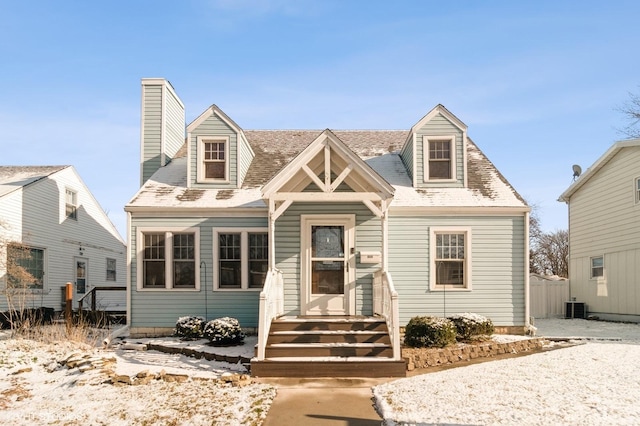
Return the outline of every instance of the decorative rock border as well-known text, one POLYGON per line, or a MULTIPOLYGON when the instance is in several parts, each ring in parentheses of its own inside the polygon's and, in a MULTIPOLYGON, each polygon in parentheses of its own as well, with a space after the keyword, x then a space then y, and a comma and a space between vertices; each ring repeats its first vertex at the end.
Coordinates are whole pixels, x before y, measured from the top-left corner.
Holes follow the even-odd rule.
POLYGON ((192 349, 187 347, 171 346, 161 345, 163 344, 146 343, 146 350, 153 350, 165 353, 175 354, 179 354, 200 359, 204 358, 209 361, 219 361, 234 364, 240 363, 245 364, 250 364, 251 359, 246 357, 234 355, 236 356, 213 353, 215 352, 200 351, 196 349, 192 349))
POLYGON ((402 348, 402 357, 406 362, 408 372, 417 368, 427 368, 436 366, 452 364, 463 361, 467 361, 479 358, 485 358, 492 357, 503 354, 517 354, 523 352, 541 350, 544 344, 544 339, 540 338, 534 338, 501 343, 490 341, 457 345, 443 348, 402 348))

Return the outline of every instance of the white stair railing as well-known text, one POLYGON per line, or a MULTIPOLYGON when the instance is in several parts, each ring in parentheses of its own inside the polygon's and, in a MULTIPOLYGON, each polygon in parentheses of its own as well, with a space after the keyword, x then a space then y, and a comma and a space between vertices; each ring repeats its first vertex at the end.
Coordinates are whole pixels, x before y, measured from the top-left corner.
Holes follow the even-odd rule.
POLYGON ((401 360, 400 334, 398 298, 398 294, 395 289, 391 275, 386 271, 380 270, 374 273, 373 292, 373 303, 374 313, 383 317, 387 324, 392 344, 394 360, 401 360))
POLYGON ((257 360, 264 360, 266 346, 272 320, 282 315, 284 311, 284 296, 282 272, 276 269, 270 269, 267 274, 263 288, 260 294, 259 309, 258 337, 257 360))

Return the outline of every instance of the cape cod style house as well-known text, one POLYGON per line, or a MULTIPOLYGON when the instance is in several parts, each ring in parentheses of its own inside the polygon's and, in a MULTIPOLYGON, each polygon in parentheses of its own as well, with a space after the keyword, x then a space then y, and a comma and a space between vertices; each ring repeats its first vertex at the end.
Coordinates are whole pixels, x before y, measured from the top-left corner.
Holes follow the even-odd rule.
POLYGON ((528 239, 529 207, 467 135, 467 125, 439 104, 407 130, 245 130, 214 104, 185 128, 185 108, 169 81, 162 79, 142 79, 141 187, 125 207, 129 217, 129 322, 133 336, 171 332, 178 317, 193 314, 211 319, 227 316, 236 317, 244 328, 256 328, 258 344, 251 374, 265 375, 304 370, 307 375, 312 361, 332 362, 338 374, 366 375, 376 368, 381 375, 394 373, 355 362, 381 359, 401 364, 399 329, 415 315, 443 316, 470 311, 490 318, 499 330, 522 334, 528 325, 528 239), (330 330, 349 336, 336 343, 330 330))
POLYGON ((59 311, 63 310, 65 295, 62 291, 69 281, 73 284, 73 309, 77 308, 79 299, 86 297, 84 306, 89 308, 93 295, 97 309, 105 311, 126 312, 126 249, 124 241, 107 215, 72 166, 0 166, 0 257, 0 310, 44 307, 59 311), (6 270, 9 258, 26 271, 31 282, 21 283, 6 270), (105 288, 116 288, 120 291, 106 291, 105 288), (13 299, 7 302, 7 291, 13 299))
POLYGON ((568 203, 569 217, 569 264, 570 294, 577 302, 586 304, 587 313, 606 320, 640 322, 640 138, 616 142, 560 196, 559 201, 568 203))

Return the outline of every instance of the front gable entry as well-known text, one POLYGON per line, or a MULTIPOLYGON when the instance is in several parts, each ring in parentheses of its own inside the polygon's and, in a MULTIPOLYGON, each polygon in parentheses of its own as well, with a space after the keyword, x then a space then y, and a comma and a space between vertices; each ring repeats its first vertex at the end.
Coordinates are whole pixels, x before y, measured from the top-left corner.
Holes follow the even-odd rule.
POLYGON ((394 188, 339 139, 334 133, 327 129, 320 134, 310 145, 276 175, 263 187, 262 196, 274 208, 269 211, 275 221, 293 202, 346 202, 361 201, 378 217, 382 217, 393 197, 394 188))

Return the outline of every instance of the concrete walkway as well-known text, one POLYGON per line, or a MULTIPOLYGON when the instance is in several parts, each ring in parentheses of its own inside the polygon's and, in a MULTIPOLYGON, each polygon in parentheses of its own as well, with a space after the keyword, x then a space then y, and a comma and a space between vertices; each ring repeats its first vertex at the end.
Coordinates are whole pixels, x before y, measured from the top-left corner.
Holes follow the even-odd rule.
POLYGON ((381 426, 382 420, 375 410, 373 400, 372 387, 392 379, 388 378, 382 379, 352 378, 319 379, 264 378, 257 381, 278 386, 277 395, 269 410, 264 426, 282 426, 293 425, 297 426, 332 425, 359 426, 381 426))

